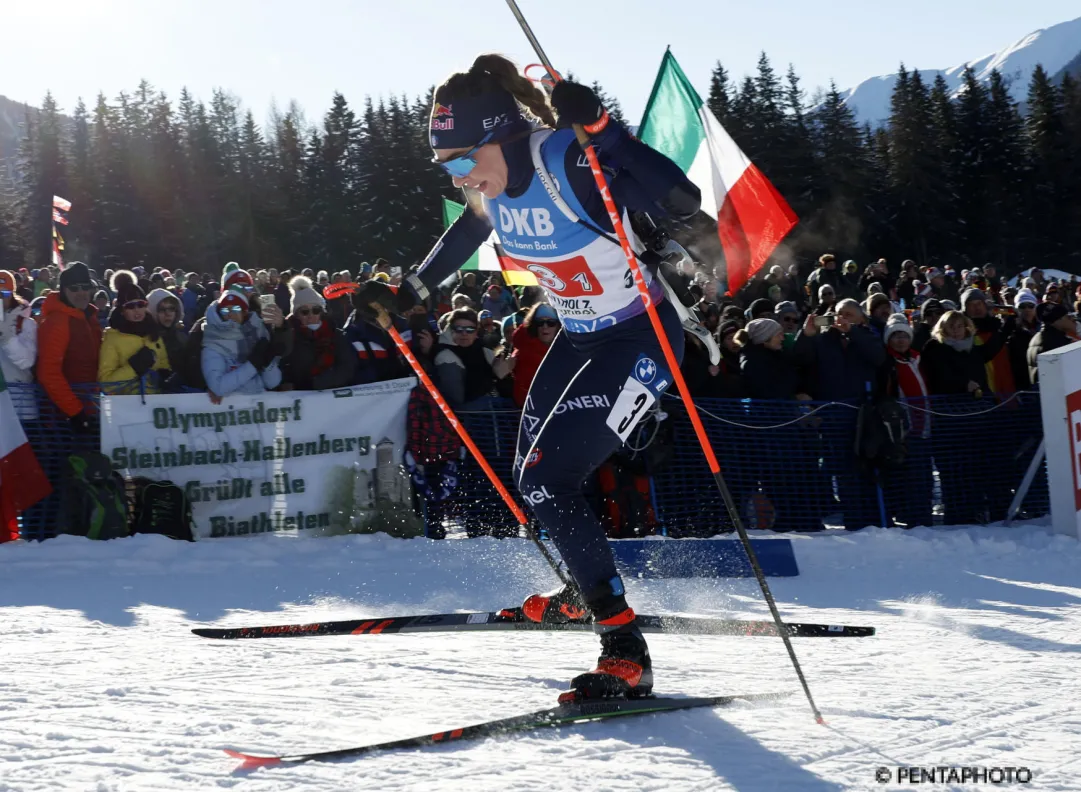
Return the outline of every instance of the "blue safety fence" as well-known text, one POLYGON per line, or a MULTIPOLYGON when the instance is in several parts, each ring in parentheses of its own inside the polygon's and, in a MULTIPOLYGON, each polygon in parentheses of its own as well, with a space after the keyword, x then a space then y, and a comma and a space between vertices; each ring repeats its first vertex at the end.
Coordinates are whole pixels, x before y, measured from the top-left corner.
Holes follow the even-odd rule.
MULTIPOLYGON (((858 528, 867 525, 969 524, 1002 520, 1043 436, 1038 391, 1002 397, 934 397, 908 407, 911 424, 906 461, 901 468, 878 476, 864 468, 854 451, 858 406, 841 403, 701 399, 696 401, 735 502, 749 528, 810 531, 835 527, 858 528)), ((661 404, 667 415, 661 430, 644 434, 662 446, 664 465, 651 471, 653 499, 662 532, 673 537, 714 535, 734 530, 679 398, 666 397, 661 404)), ((99 436, 73 434, 67 420, 36 385, 8 384, 36 457, 58 491, 65 458, 74 450, 97 450, 99 436)), ((449 511, 450 520, 471 535, 518 535, 518 524, 471 457, 464 462, 449 511)), ((464 425, 510 492, 518 497, 512 476, 520 412, 509 400, 493 399, 481 408, 459 413, 464 425)), ((27 539, 55 536, 59 491, 22 516, 22 532, 27 539)), ((1024 516, 1039 516, 1050 512, 1045 465, 1041 466, 1021 508, 1024 516)), ((94 411, 101 387, 92 384, 76 391, 94 411)))

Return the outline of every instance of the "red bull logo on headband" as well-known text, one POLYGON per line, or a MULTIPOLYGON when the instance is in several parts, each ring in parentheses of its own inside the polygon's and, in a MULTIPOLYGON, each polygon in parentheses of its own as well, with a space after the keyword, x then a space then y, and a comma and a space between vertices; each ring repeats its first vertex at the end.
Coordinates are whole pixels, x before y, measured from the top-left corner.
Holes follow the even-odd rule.
POLYGON ((452 105, 444 105, 440 103, 435 103, 432 113, 431 128, 434 131, 449 131, 454 129, 454 121, 452 109, 452 105))

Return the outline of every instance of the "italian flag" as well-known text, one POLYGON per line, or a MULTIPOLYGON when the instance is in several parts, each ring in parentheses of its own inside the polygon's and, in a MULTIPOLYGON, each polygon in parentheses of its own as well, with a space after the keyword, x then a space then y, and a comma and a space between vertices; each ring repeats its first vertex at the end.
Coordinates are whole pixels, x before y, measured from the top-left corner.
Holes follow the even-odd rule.
POLYGON ((774 187, 737 146, 699 96, 669 50, 664 56, 638 131, 641 140, 677 163, 692 182, 701 189, 702 210, 717 219, 720 241, 725 254, 729 292, 734 294, 761 268, 784 237, 799 220, 774 187))
MULTIPOLYGON (((489 238, 459 270, 464 271, 483 271, 494 272, 503 271, 505 284, 513 286, 537 286, 537 280, 534 274, 523 269, 504 254, 494 230, 489 238)), ((442 202, 444 227, 448 228, 466 209, 465 205, 444 198, 442 202)))
POLYGON ((18 539, 17 513, 27 509, 48 495, 52 489, 29 444, 19 419, 2 373, 0 371, 0 542, 18 539))

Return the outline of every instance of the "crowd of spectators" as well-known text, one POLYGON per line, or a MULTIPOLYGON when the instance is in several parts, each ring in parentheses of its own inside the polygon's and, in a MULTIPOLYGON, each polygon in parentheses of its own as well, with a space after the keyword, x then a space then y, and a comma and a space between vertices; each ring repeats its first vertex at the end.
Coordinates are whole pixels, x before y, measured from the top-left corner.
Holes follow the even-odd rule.
MULTIPOLYGON (((97 271, 78 261, 60 269, 0 271, 0 365, 7 383, 37 383, 76 433, 96 432, 96 407, 79 394, 79 386, 97 382, 105 392, 146 394, 203 391, 216 403, 233 393, 331 389, 407 376, 411 372, 386 331, 364 319, 353 303, 357 284, 375 278, 396 286, 403 272, 381 259, 357 272, 247 270, 231 262, 218 274, 142 268, 97 271)), ((736 295, 727 294, 712 273, 696 267, 676 272, 676 291, 716 341, 721 353, 716 363, 700 337, 688 332, 683 372, 692 397, 861 402, 887 397, 917 400, 944 394, 1001 395, 1031 387, 1037 381, 1036 356, 1080 338, 1070 299, 1081 298, 1078 283, 1046 280, 1038 268, 1012 288, 999 278, 993 266, 963 270, 919 266, 909 259, 895 268, 882 258, 864 267, 826 254, 811 268, 771 266, 736 295)), ((403 337, 454 410, 483 410, 492 396, 505 396, 521 408, 534 375, 561 324, 539 287, 507 287, 500 273, 464 272, 396 323, 403 337)), ((458 458, 459 446, 429 427, 428 434, 447 447, 433 456, 447 461, 458 458)), ((20 419, 37 419, 36 400, 15 399, 20 419)), ((927 422, 913 421, 913 432, 927 432, 927 422)))

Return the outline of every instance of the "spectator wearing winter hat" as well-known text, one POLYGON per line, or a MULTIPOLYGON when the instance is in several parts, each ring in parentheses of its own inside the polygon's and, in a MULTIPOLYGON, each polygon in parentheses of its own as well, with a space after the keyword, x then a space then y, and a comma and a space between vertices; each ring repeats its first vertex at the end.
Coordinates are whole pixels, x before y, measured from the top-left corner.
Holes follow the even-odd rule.
POLYGON ((162 388, 164 392, 176 392, 184 385, 198 386, 198 382, 189 384, 186 375, 194 361, 190 361, 189 344, 190 335, 185 326, 184 302, 178 297, 165 289, 156 289, 147 295, 148 313, 156 321, 171 367, 171 375, 163 375, 162 388))
POLYGON ((234 393, 255 394, 276 388, 281 382, 282 376, 278 357, 273 354, 270 331, 259 317, 252 311, 248 295, 240 289, 232 288, 224 292, 206 311, 201 354, 202 370, 212 402, 220 403, 221 399, 234 393))
POLYGON ((205 294, 205 290, 200 283, 199 273, 193 272, 187 272, 185 278, 183 288, 180 295, 185 326, 190 328, 201 317, 198 312, 200 300, 205 294))
POLYGON ((821 286, 829 285, 835 296, 841 289, 842 283, 842 275, 837 269, 836 257, 832 254, 823 254, 818 261, 818 266, 807 279, 806 286, 809 302, 809 306, 812 310, 817 308, 821 300, 821 286))
POLYGON ((513 297, 508 301, 505 295, 505 290, 503 285, 497 282, 494 282, 489 285, 481 302, 481 310, 486 310, 490 312, 495 319, 501 320, 515 311, 516 307, 513 301, 513 297))
MULTIPOLYGON (((0 269, 0 351, 0 369, 6 382, 10 384, 28 384, 33 382, 33 368, 37 360, 38 326, 32 317, 30 303, 19 296, 16 273, 0 269)), ((27 387, 10 389, 16 413, 22 421, 36 420, 39 414, 32 390, 27 387)))
POLYGON ((1018 315, 1015 329, 1006 342, 1015 385, 1018 390, 1029 389, 1033 384, 1030 373, 1028 359, 1028 350, 1033 337, 1040 331, 1040 324, 1037 314, 1038 298, 1028 289, 1020 289, 1014 297, 1013 303, 1018 315))
MULTIPOLYGON (((809 400, 808 394, 800 392, 801 379, 795 352, 784 349, 784 331, 780 323, 771 318, 761 318, 752 321, 732 335, 732 344, 740 349, 740 369, 744 394, 754 399, 782 400, 791 403, 773 405, 774 414, 786 415, 791 411, 793 422, 798 415, 797 401, 809 400)), ((742 503, 760 481, 777 514, 772 529, 782 531, 819 527, 816 518, 797 502, 807 487, 801 487, 798 478, 802 472, 791 465, 778 465, 772 454, 757 454, 739 467, 729 463, 726 469, 735 472, 732 483, 733 493, 742 503)), ((772 440, 784 448, 801 443, 800 429, 794 423, 774 429, 772 440)), ((760 439, 738 427, 732 427, 730 442, 748 444, 760 439)), ((723 456, 726 452, 727 442, 719 449, 723 456)), ((807 324, 813 324, 813 317, 808 317, 807 324)))
POLYGON ((511 356, 513 361, 513 400, 520 409, 524 406, 527 394, 537 370, 555 339, 561 327, 561 323, 554 308, 545 303, 537 303, 529 310, 520 326, 514 331, 512 339, 513 352, 511 356))
POLYGON ((884 336, 888 358, 882 372, 884 379, 880 390, 887 397, 903 400, 908 417, 909 428, 906 440, 906 452, 903 470, 886 472, 882 482, 885 504, 889 515, 906 527, 932 524, 933 475, 930 442, 931 422, 929 392, 920 367, 920 353, 912 348, 914 330, 903 313, 890 315, 885 327, 884 336))
POLYGON ((914 307, 916 303, 915 283, 921 281, 917 266, 911 259, 907 259, 901 263, 901 274, 896 283, 896 291, 897 299, 906 307, 914 307))
POLYGON ((889 271, 886 259, 881 258, 866 267, 859 280, 859 291, 863 294, 870 294, 869 290, 871 285, 876 283, 880 285, 884 294, 888 297, 895 288, 895 281, 889 271))
POLYGON ((106 392, 115 394, 160 393, 162 378, 171 372, 171 366, 158 324, 148 312, 148 301, 140 286, 124 283, 118 293, 108 327, 104 332, 98 367, 98 379, 106 392), (155 376, 148 376, 151 371, 160 372, 155 376))
POLYGON ((327 312, 325 300, 313 287, 309 278, 298 274, 289 281, 291 296, 289 321, 293 328, 293 344, 289 353, 281 359, 282 381, 293 389, 305 391, 340 388, 354 383, 357 357, 343 332, 332 320, 327 312))
MULTIPOLYGON (((870 295, 864 303, 863 309, 868 318, 868 326, 879 338, 883 338, 886 324, 893 311, 893 306, 888 297, 883 292, 879 291, 870 295)), ((879 282, 875 281, 872 285, 880 286, 879 282)))
POLYGON ((1057 349, 1079 340, 1077 325, 1073 317, 1068 314, 1064 306, 1051 302, 1044 302, 1037 307, 1037 314, 1042 327, 1032 338, 1027 352, 1030 377, 1033 384, 1038 383, 1038 356, 1043 353, 1057 349))
POLYGON ((17 282, 16 294, 20 297, 28 304, 32 302, 35 297, 29 272, 26 268, 22 268, 16 273, 18 284, 17 282))
POLYGON ((748 323, 757 319, 764 318, 772 318, 774 315, 774 303, 765 297, 752 302, 746 311, 745 316, 748 323))
POLYGON ((772 318, 759 318, 751 321, 742 329, 733 334, 733 343, 740 348, 740 369, 746 394, 753 399, 791 400, 796 398, 799 381, 796 360, 793 354, 784 350, 784 330, 781 324, 772 318))
POLYGON ((1012 368, 1006 343, 1016 328, 1016 316, 1007 316, 1000 318, 990 312, 986 296, 982 290, 970 288, 963 293, 961 299, 962 312, 971 320, 976 330, 975 345, 981 347, 994 346, 996 350, 993 354, 986 354, 987 383, 992 393, 1011 394, 1016 391, 1012 368))
POLYGON ((945 272, 938 268, 932 268, 928 274, 928 283, 931 288, 933 296, 940 301, 948 300, 956 304, 959 298, 959 294, 957 286, 954 280, 946 278, 945 272))
POLYGON ((483 310, 478 313, 479 323, 478 335, 480 343, 487 348, 494 350, 498 350, 502 343, 501 323, 493 317, 490 311, 483 310))
POLYGON ((782 303, 778 303, 773 310, 774 316, 780 324, 780 328, 785 331, 785 349, 791 349, 792 345, 796 343, 796 336, 799 335, 802 315, 798 306, 791 301, 787 300, 782 303))
POLYGON ((43 321, 39 327, 37 377, 50 399, 69 420, 74 432, 91 434, 96 431, 96 409, 83 403, 72 387, 97 382, 102 333, 91 299, 94 289, 87 266, 81 262, 73 262, 60 274, 58 291, 47 295, 42 309, 43 321))

